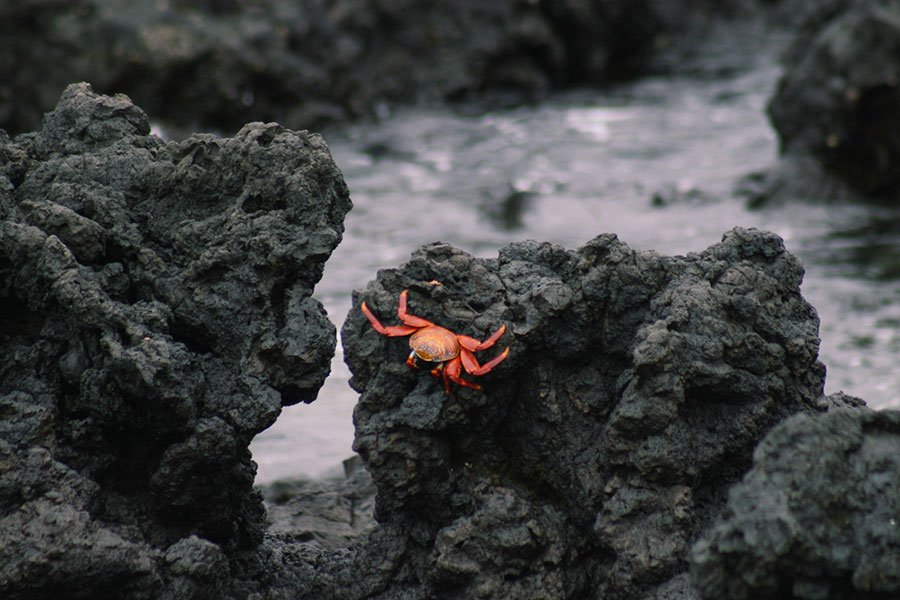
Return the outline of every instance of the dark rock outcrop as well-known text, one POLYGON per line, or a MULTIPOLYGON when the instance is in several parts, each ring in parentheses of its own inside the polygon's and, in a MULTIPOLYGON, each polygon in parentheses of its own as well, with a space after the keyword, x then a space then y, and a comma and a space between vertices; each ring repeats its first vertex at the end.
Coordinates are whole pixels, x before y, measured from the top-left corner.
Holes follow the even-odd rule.
POLYGON ((211 128, 231 133, 248 121, 276 121, 292 128, 319 128, 323 123, 376 114, 390 105, 488 96, 505 101, 521 101, 564 86, 602 84, 645 71, 648 59, 698 14, 717 13, 755 0, 673 2, 669 0, 540 0, 466 1, 360 0, 354 2, 307 0, 218 0, 205 2, 106 0, 4 2, 0 9, 0 127, 16 133, 36 129, 42 112, 51 109, 65 84, 83 79, 102 92, 125 92, 154 117, 188 131, 211 128))
MULTIPOLYGON (((779 137, 781 153, 788 157, 801 157, 794 167, 811 174, 803 180, 814 180, 821 176, 803 164, 803 157, 812 156, 825 172, 866 195, 896 199, 900 193, 900 174, 896 167, 900 159, 900 10, 900 3, 893 0, 874 0, 870 2, 836 0, 823 3, 810 12, 785 60, 785 71, 769 104, 768 112, 779 137)), ((773 193, 795 174, 776 176, 769 193, 773 193)))
MULTIPOLYGON (((694 574, 705 594, 730 577, 733 554, 717 554, 747 492, 734 492, 728 521, 727 491, 750 468, 753 449, 776 424, 799 412, 759 449, 781 477, 791 466, 778 436, 800 423, 790 442, 863 412, 823 412, 852 402, 820 400, 825 369, 817 361, 818 319, 798 291, 803 269, 775 235, 737 228, 705 252, 672 258, 632 250, 609 234, 573 251, 535 241, 512 244, 494 260, 477 259, 444 243, 423 247, 402 268, 384 271, 356 301, 343 329, 345 353, 361 396, 356 412, 356 446, 368 471, 354 470, 346 481, 269 489, 269 531, 248 448, 252 436, 272 423, 283 404, 314 399, 333 351, 334 329, 310 294, 340 236, 350 198, 321 137, 261 123, 248 124, 231 140, 203 134, 170 144, 148 134, 147 116, 124 96, 98 96, 85 84, 69 87, 39 133, 0 137, 0 593, 13 600, 51 597, 337 599, 503 598, 700 598, 690 579, 689 549, 696 544, 694 574), (482 339, 504 322, 510 328, 483 360, 509 345, 510 357, 481 379, 483 391, 454 387, 449 396, 430 374, 405 367, 406 341, 375 333, 358 309, 362 297, 387 324, 394 324, 398 294, 409 288, 411 312, 482 339)), ((881 417, 859 417, 864 435, 840 485, 890 492, 888 449, 897 424, 881 417)), ((888 584, 875 552, 859 553, 876 567, 812 583, 800 560, 758 565, 760 582, 797 576, 797 590, 888 584)), ((875 510, 874 519, 897 507, 866 492, 845 506, 887 557, 894 548, 859 511, 875 510)), ((827 530, 820 538, 840 550, 859 541, 827 530)), ((813 499, 796 520, 815 519, 821 507, 813 499)), ((749 489, 767 471, 753 471, 741 484, 749 489)), ((737 522, 771 524, 758 514, 737 522)))
POLYGON ((321 136, 261 123, 248 124, 232 139, 199 134, 176 144, 149 135, 148 117, 125 96, 99 97, 85 84, 69 86, 39 132, 11 138, 0 131, 0 594, 5 598, 86 597, 208 597, 228 589, 229 556, 259 545, 266 519, 260 494, 252 489, 255 471, 248 448, 252 436, 272 424, 284 404, 313 400, 327 373, 335 342, 335 329, 311 294, 325 262, 341 238, 350 196, 321 136))
MULTIPOLYGON (((524 242, 505 247, 496 260, 477 259, 444 243, 424 247, 399 269, 383 270, 365 292, 357 293, 342 334, 353 385, 363 393, 355 412, 356 446, 377 485, 376 515, 396 552, 377 554, 379 571, 391 573, 385 597, 628 598, 696 597, 687 577, 689 548, 724 511, 727 490, 749 467, 753 448, 774 425, 790 415, 820 411, 824 369, 817 361, 817 315, 798 293, 803 270, 776 235, 737 228, 704 252, 679 258, 634 251, 610 235, 601 236, 574 252, 549 243, 524 242), (483 339, 503 322, 510 326, 496 348, 511 347, 510 357, 481 379, 483 392, 456 387, 450 395, 425 371, 406 368, 407 339, 379 336, 358 309, 363 298, 385 324, 395 324, 398 294, 410 288, 410 312, 462 333, 483 339)), ((375 560, 364 549, 359 560, 375 560)))
POLYGON ((864 408, 845 408, 814 416, 806 414, 796 415, 773 429, 756 449, 753 468, 730 492, 727 519, 693 549, 693 579, 705 599, 789 598, 806 599, 883 600, 900 597, 900 411, 875 412, 864 408))
POLYGON ((774 234, 737 228, 705 251, 678 258, 632 250, 609 234, 575 251, 531 240, 504 247, 496 260, 478 259, 446 244, 431 244, 357 294, 342 333, 353 385, 363 393, 355 412, 357 450, 368 472, 354 470, 347 481, 270 490, 271 524, 269 532, 248 449, 251 437, 272 423, 284 404, 313 400, 327 372, 336 332, 310 294, 341 234, 350 198, 321 137, 254 122, 229 140, 203 134, 169 144, 149 134, 147 116, 124 96, 104 97, 82 84, 70 86, 39 132, 11 138, 0 130, 0 596, 14 600, 62 597, 281 599, 570 598, 648 599, 718 597, 889 598, 898 592, 898 453, 898 413, 873 413, 843 395, 823 399, 816 312, 799 294, 803 268, 774 234), (511 354, 473 390, 454 386, 449 395, 427 371, 406 368, 407 339, 381 337, 358 310, 363 298, 386 324, 395 324, 398 295, 409 288, 411 312, 480 339, 505 323, 509 328, 495 347, 477 354, 484 361, 508 345, 511 354))

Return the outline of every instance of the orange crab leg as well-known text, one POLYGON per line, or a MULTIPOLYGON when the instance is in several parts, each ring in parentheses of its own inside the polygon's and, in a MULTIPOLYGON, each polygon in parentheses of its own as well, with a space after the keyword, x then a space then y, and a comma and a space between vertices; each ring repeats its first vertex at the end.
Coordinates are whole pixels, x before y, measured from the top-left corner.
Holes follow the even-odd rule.
POLYGON ((479 376, 487 373, 507 358, 509 351, 508 346, 503 352, 483 365, 480 365, 472 352, 465 348, 461 349, 459 357, 466 372, 472 375, 479 376))
POLYGON ((417 316, 411 315, 407 313, 407 300, 408 290, 404 290, 399 296, 398 316, 402 322, 409 326, 416 328, 420 328, 434 325, 433 323, 423 318, 417 316))
POLYGON ((443 380, 445 391, 449 396, 450 393, 450 388, 448 376, 448 372, 449 371, 445 370, 446 363, 441 363, 430 371, 431 375, 435 377, 443 380))
POLYGON ((443 371, 443 375, 446 393, 450 394, 450 387, 448 379, 453 381, 462 386, 480 390, 481 386, 466 380, 461 377, 461 371, 462 369, 460 355, 445 364, 443 371))
POLYGON ((383 326, 367 306, 364 300, 361 305, 361 310, 375 330, 379 333, 391 337, 397 337, 409 335, 416 331, 419 328, 410 326, 383 326))
POLYGON ((502 325, 499 329, 492 334, 488 339, 483 342, 469 336, 461 335, 457 336, 461 346, 473 352, 489 348, 495 344, 502 336, 506 330, 506 326, 502 325))

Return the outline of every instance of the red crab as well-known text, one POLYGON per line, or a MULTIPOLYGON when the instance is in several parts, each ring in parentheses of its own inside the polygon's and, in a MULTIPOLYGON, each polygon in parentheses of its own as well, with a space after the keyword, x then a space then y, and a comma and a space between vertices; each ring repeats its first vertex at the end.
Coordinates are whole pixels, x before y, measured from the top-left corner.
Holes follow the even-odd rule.
POLYGON ((384 327, 363 301, 361 305, 361 310, 376 331, 391 338, 411 335, 409 342, 411 352, 406 362, 412 368, 418 368, 415 361, 417 357, 424 361, 438 363, 431 371, 432 375, 443 379, 446 393, 450 394, 450 380, 466 387, 481 389, 479 385, 461 378, 462 369, 471 375, 478 376, 488 373, 508 356, 509 351, 508 347, 500 354, 483 365, 479 364, 473 353, 493 346, 505 332, 506 326, 502 326, 483 342, 471 337, 454 333, 427 320, 407 313, 407 300, 408 290, 404 290, 399 298, 398 316, 404 325, 384 327))

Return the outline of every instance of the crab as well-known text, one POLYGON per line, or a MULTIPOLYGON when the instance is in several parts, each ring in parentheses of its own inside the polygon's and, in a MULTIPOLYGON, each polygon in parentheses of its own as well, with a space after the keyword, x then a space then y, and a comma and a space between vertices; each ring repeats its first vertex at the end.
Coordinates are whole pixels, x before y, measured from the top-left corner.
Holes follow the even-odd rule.
POLYGON ((450 381, 474 389, 481 389, 480 385, 462 378, 462 371, 474 376, 481 376, 491 371, 509 355, 509 347, 482 366, 475 357, 474 352, 490 348, 499 340, 506 330, 506 325, 502 326, 483 342, 469 336, 457 334, 420 317, 407 313, 408 290, 404 290, 399 296, 398 316, 404 325, 384 326, 363 301, 361 305, 361 310, 377 333, 391 337, 411 336, 409 340, 411 351, 406 363, 409 367, 417 369, 416 359, 437 364, 430 372, 434 376, 443 380, 446 393, 450 395, 450 381))

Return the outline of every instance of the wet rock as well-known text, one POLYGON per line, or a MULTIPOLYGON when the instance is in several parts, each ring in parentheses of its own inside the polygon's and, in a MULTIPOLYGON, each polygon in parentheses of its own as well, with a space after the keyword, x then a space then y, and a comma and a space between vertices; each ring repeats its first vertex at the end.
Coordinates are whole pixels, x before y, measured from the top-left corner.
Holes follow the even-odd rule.
POLYGON ((271 0, 188 2, 134 2, 123 0, 79 0, 75 2, 14 2, 0 6, 0 126, 16 133, 37 128, 42 112, 51 109, 64 85, 84 79, 104 93, 125 92, 156 118, 186 131, 211 128, 231 133, 250 121, 277 121, 294 129, 384 113, 391 105, 489 97, 495 102, 519 102, 562 87, 603 84, 646 71, 648 59, 697 15, 723 11, 752 1, 697 2, 587 0, 418 2, 410 0, 337 2, 271 0))
POLYGON ((822 415, 798 414, 772 430, 755 450, 753 469, 730 491, 727 518, 693 548, 693 579, 704 598, 726 598, 735 599, 771 597, 814 599, 882 599, 900 597, 900 411, 876 411, 858 407, 834 410, 822 415))
POLYGON ((148 117, 125 96, 100 96, 86 84, 70 85, 40 131, 11 138, 0 131, 0 231, 0 597, 45 598, 79 593, 79 597, 204 597, 225 587, 228 562, 235 552, 255 548, 263 538, 265 516, 260 495, 252 489, 255 470, 248 448, 253 436, 273 423, 284 404, 312 401, 329 370, 336 334, 322 307, 310 297, 330 253, 339 242, 350 201, 343 179, 320 136, 262 123, 249 123, 232 139, 199 134, 176 144, 149 135, 148 117))
MULTIPOLYGON (((772 122, 778 133, 781 152, 785 155, 813 156, 826 173, 839 179, 863 194, 895 200, 900 189, 900 177, 895 166, 900 159, 900 129, 897 125, 900 102, 900 4, 891 0, 877 0, 870 2, 829 1, 810 12, 785 60, 785 72, 767 108, 772 122)), ((813 182, 821 174, 803 169, 811 174, 806 178, 813 182)))
POLYGON ((267 534, 287 540, 311 544, 326 549, 336 549, 345 548, 362 539, 375 528, 374 509, 375 488, 371 478, 357 455, 344 461, 345 477, 319 481, 297 480, 278 481, 263 487, 262 491, 266 504, 268 525, 267 534))
POLYGON ((342 334, 352 385, 362 393, 355 411, 356 446, 378 489, 375 513, 385 536, 394 538, 395 555, 362 551, 357 559, 385 573, 386 597, 630 598, 697 597, 687 579, 689 547, 724 511, 727 490, 750 467, 753 448, 773 426, 792 414, 820 412, 824 368, 818 361, 817 315, 798 292, 804 270, 775 234, 737 228, 704 252, 676 258, 632 250, 612 235, 602 235, 576 251, 530 240, 502 248, 498 259, 479 259, 439 242, 419 249, 401 268, 381 271, 365 291, 357 292, 342 334), (477 353, 482 363, 508 345, 510 357, 479 380, 482 391, 454 386, 449 396, 427 370, 406 367, 407 338, 387 338, 374 331, 358 308, 363 299, 386 326, 396 324, 397 299, 402 289, 409 289, 409 311, 458 332, 484 340, 502 323, 510 327, 494 348, 477 353))

